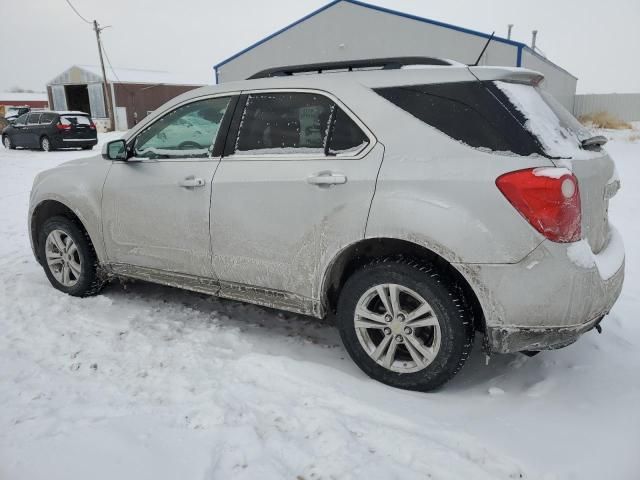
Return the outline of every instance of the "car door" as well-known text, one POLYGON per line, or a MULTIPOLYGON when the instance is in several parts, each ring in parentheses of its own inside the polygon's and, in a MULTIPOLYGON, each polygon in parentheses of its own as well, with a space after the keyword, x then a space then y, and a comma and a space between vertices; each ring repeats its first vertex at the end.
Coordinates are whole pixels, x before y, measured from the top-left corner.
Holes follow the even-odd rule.
POLYGON ((26 146, 25 142, 26 142, 25 138, 26 130, 25 131, 28 114, 24 114, 19 116, 11 127, 11 139, 14 145, 20 147, 26 146))
POLYGON ((339 250, 364 236, 367 215, 373 195, 377 173, 382 160, 383 148, 364 125, 334 98, 317 91, 278 91, 253 92, 242 96, 237 108, 224 156, 215 175, 212 196, 211 224, 213 265, 221 284, 221 293, 232 298, 246 298, 247 292, 241 285, 250 285, 259 289, 250 289, 252 302, 299 310, 302 303, 309 305, 309 300, 318 298, 323 268, 339 250))
POLYGON ((39 146, 40 121, 41 113, 29 113, 26 126, 23 131, 24 137, 23 143, 24 141, 25 146, 34 148, 39 146))
POLYGON ((133 156, 126 161, 115 161, 109 172, 103 189, 102 214, 104 240, 108 261, 116 266, 132 266, 150 275, 158 275, 168 272, 198 277, 212 277, 209 223, 211 182, 220 157, 214 146, 225 115, 231 115, 227 108, 236 100, 233 96, 225 95, 185 102, 156 120, 126 143, 133 156))

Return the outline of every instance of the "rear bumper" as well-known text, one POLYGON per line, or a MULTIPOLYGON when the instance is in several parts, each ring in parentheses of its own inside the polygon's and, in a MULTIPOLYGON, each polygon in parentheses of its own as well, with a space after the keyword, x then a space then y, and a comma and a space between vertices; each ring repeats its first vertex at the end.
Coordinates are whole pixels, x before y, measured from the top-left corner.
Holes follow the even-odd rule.
POLYGON ((83 139, 69 139, 59 137, 51 139, 52 145, 56 148, 74 148, 91 146, 95 146, 98 142, 97 138, 83 139))
POLYGON ((624 279, 624 248, 617 232, 612 228, 611 237, 606 248, 597 255, 585 251, 586 241, 579 244, 562 244, 545 241, 519 263, 504 265, 465 265, 461 270, 474 286, 485 315, 487 345, 491 352, 502 353, 560 348, 574 342, 578 337, 598 324, 610 310, 620 295, 624 279), (577 247, 583 254, 575 255, 577 247))

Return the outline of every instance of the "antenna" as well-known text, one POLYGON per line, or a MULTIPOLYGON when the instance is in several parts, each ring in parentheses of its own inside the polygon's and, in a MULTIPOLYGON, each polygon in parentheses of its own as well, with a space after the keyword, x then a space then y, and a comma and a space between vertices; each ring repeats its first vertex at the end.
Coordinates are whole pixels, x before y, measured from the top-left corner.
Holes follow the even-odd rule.
POLYGON ((495 34, 495 30, 490 36, 488 39, 476 61, 472 66, 476 66, 478 65, 481 58, 484 54, 488 46, 492 40, 495 34))

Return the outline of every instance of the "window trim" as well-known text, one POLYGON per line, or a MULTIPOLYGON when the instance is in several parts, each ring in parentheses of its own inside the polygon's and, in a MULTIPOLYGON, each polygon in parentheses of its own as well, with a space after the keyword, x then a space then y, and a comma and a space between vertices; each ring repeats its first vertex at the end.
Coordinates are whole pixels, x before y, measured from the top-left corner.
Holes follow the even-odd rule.
MULTIPOLYGON (((359 151, 345 154, 327 155, 326 150, 321 153, 302 153, 254 154, 235 154, 235 147, 231 154, 224 153, 221 161, 307 161, 332 159, 339 160, 359 160, 365 157, 377 144, 377 139, 368 127, 361 121, 359 117, 340 100, 330 92, 324 90, 307 88, 261 88, 246 90, 242 90, 240 100, 236 108, 242 114, 246 106, 246 99, 252 94, 275 93, 307 93, 320 95, 328 99, 344 111, 347 116, 361 129, 369 141, 368 145, 359 151)), ((235 146, 239 133, 238 122, 235 122, 228 134, 227 142, 235 146)))
POLYGON ((144 122, 141 122, 136 130, 131 132, 131 136, 125 139, 126 145, 126 150, 131 154, 124 163, 128 161, 136 163, 177 162, 203 162, 221 159, 221 152, 215 155, 221 134, 226 137, 229 131, 222 131, 225 126, 225 121, 229 115, 229 111, 234 109, 241 91, 234 91, 229 92, 211 94, 190 98, 161 111, 155 110, 156 115, 145 117, 144 122), (193 103, 219 98, 224 98, 229 97, 229 102, 218 131, 218 137, 213 141, 207 157, 167 158, 168 159, 159 158, 155 159, 140 157, 136 157, 134 149, 137 139, 143 132, 166 116, 178 109, 193 103))

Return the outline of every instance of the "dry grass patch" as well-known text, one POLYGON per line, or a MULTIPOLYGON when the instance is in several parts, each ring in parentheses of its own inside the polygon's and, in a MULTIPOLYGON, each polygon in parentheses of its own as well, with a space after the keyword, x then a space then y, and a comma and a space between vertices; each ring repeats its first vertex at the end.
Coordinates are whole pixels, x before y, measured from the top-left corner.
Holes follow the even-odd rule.
POLYGON ((632 125, 629 123, 621 120, 608 113, 603 111, 604 112, 598 112, 591 114, 583 115, 578 118, 581 123, 597 128, 622 130, 623 129, 633 129, 632 125))

